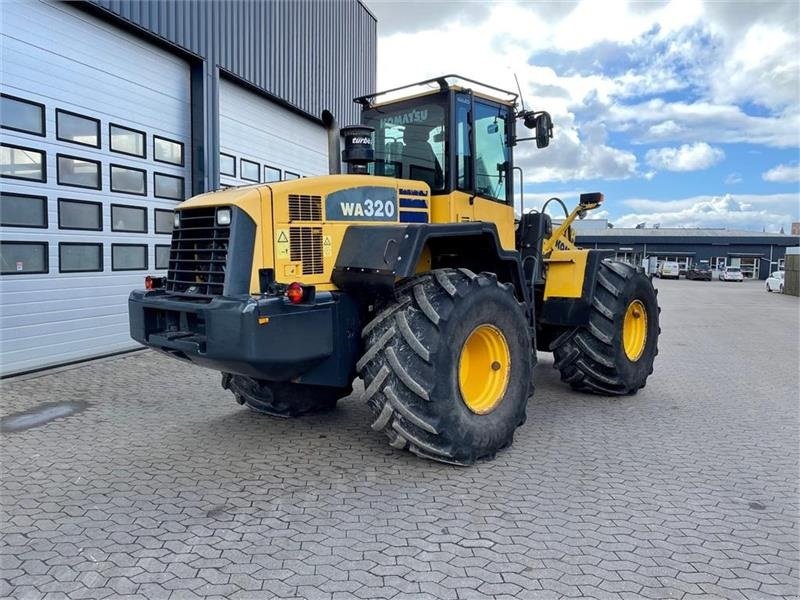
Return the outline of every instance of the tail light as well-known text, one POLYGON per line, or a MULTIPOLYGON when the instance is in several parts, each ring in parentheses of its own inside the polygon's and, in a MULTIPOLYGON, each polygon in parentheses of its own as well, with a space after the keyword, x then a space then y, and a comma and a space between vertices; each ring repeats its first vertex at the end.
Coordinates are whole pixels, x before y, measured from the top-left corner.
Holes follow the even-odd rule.
POLYGON ((149 275, 145 277, 145 289, 148 290, 160 289, 165 287, 165 277, 154 277, 149 275))
POLYGON ((292 304, 298 304, 303 301, 304 293, 303 287, 299 282, 294 282, 288 286, 285 293, 286 296, 292 304))

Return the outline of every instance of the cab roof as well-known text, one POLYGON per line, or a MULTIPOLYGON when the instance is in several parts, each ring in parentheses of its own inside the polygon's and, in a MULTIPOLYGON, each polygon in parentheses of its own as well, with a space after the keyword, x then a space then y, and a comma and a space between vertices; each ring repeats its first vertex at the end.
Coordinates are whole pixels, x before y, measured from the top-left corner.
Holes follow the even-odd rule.
POLYGON ((371 108, 400 101, 429 95, 449 90, 458 91, 470 90, 478 96, 512 107, 516 105, 518 95, 514 93, 455 74, 449 74, 435 78, 354 98, 354 102, 360 104, 365 108, 371 108))

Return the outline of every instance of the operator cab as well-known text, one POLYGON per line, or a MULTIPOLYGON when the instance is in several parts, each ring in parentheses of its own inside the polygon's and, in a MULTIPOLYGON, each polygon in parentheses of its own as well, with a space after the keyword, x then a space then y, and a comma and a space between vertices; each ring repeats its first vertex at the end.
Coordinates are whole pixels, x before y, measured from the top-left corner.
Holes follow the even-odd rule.
POLYGON ((515 111, 517 95, 509 92, 457 76, 445 76, 440 78, 356 99, 363 106, 362 124, 374 129, 374 160, 368 168, 370 174, 422 181, 430 185, 432 196, 444 195, 459 191, 505 204, 513 204, 513 147, 516 141, 515 120, 524 115, 515 111), (404 93, 406 97, 397 98, 397 92, 404 93), (394 93, 397 99, 385 98, 394 93))

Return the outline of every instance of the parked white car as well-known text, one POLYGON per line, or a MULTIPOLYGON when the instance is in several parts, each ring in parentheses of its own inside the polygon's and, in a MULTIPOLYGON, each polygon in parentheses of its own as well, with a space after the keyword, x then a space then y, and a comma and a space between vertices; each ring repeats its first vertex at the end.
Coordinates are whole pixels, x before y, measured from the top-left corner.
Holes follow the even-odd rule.
POLYGON ((740 268, 738 267, 727 267, 721 271, 720 270, 719 279, 722 281, 727 281, 742 282, 744 278, 740 268))
POLYGON ((680 267, 679 263, 670 261, 665 261, 659 265, 657 272, 657 276, 661 278, 670 278, 679 279, 680 275, 680 267))
POLYGON ((766 288, 767 292, 771 292, 776 291, 783 293, 784 287, 784 283, 785 271, 776 271, 771 274, 766 281, 766 288))

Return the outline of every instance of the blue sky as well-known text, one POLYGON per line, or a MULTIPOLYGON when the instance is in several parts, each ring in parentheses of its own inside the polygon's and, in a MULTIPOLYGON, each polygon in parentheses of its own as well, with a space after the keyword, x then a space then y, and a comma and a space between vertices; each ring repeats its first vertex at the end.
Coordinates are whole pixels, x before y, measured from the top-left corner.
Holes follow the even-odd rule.
POLYGON ((642 222, 679 227, 716 227, 777 231, 800 219, 800 5, 796 2, 627 2, 620 0, 568 2, 458 2, 367 0, 378 19, 378 88, 385 88, 452 72, 514 90, 514 74, 519 77, 527 106, 550 111, 556 124, 556 137, 548 149, 518 146, 516 161, 525 171, 528 206, 554 194, 571 199, 582 191, 604 191, 607 201, 601 214, 620 227, 642 222))

